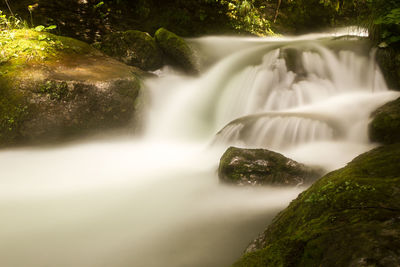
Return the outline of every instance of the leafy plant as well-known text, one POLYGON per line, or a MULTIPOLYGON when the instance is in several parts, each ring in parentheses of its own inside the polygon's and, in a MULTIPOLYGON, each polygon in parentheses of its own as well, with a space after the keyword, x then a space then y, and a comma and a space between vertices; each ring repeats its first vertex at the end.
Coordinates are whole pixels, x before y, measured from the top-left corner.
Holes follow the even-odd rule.
POLYGON ((393 44, 400 41, 400 8, 396 8, 391 10, 390 11, 390 12, 377 18, 374 22, 375 25, 381 25, 383 29, 380 36, 383 42, 380 43, 380 47, 384 47, 388 45, 393 44))

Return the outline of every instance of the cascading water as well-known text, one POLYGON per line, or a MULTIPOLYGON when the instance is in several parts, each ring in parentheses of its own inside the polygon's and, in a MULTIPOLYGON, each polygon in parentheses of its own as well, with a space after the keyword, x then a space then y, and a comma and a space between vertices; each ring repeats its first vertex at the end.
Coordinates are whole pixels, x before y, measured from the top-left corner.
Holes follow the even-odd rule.
POLYGON ((233 144, 250 147, 263 147, 276 150, 301 162, 324 167, 328 170, 341 166, 355 156, 374 146, 368 142, 366 131, 370 113, 380 105, 396 97, 398 93, 388 91, 372 55, 365 54, 366 48, 362 41, 330 40, 330 34, 291 38, 254 38, 208 37, 190 40, 199 53, 204 68, 200 77, 187 77, 168 68, 160 72, 160 78, 146 80, 149 102, 146 133, 143 137, 132 139, 112 137, 49 148, 24 148, 0 151, 0 213, 2 217, 0 231, 0 266, 12 267, 65 266, 111 266, 115 267, 190 266, 228 266, 238 257, 249 242, 265 227, 269 220, 304 188, 235 188, 219 184, 216 175, 218 160, 227 146, 233 144))

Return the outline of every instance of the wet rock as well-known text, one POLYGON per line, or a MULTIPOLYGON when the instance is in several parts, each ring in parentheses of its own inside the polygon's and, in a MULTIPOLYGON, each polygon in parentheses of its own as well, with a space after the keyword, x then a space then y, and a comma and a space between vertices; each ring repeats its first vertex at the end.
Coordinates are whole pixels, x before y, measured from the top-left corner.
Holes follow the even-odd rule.
POLYGON ((256 239, 250 244, 245 253, 233 266, 327 266, 400 266, 400 170, 400 144, 395 144, 378 148, 363 154, 356 158, 345 167, 325 175, 304 192, 274 219, 271 225, 256 239))
POLYGON ((369 136, 371 141, 386 144, 390 144, 400 142, 400 97, 398 99, 390 102, 382 106, 372 113, 373 119, 369 125, 369 136))
POLYGON ((221 158, 218 172, 220 180, 227 183, 242 185, 284 185, 293 186, 311 183, 320 177, 322 171, 313 169, 290 159, 278 153, 263 149, 243 149, 234 147, 230 147, 221 158))
POLYGON ((28 49, 15 51, 16 55, 0 66, 1 77, 0 82, 1 91, 0 110, 0 145, 4 146, 14 144, 37 143, 44 143, 62 140, 94 131, 119 128, 127 125, 131 122, 136 110, 140 88, 140 70, 126 65, 106 56, 87 44, 71 38, 61 37, 46 33, 38 33, 27 30, 16 30, 14 34, 15 38, 13 42, 18 42, 3 45, 3 50, 7 51, 16 45, 26 45, 28 49))
POLYGON ((121 61, 128 65, 135 66, 147 71, 159 69, 163 64, 163 57, 161 49, 157 45, 154 39, 147 33, 130 29, 129 31, 113 33, 105 36, 101 43, 100 43, 95 46, 108 55, 121 61))
POLYGON ((378 48, 376 55, 377 62, 381 69, 389 88, 396 90, 400 90, 400 49, 398 48, 386 47, 388 48, 378 48))
POLYGON ((179 67, 184 71, 188 73, 194 74, 198 73, 198 68, 197 68, 193 50, 191 48, 182 38, 171 32, 163 28, 161 28, 156 31, 155 36, 155 40, 166 56, 172 64, 179 67))

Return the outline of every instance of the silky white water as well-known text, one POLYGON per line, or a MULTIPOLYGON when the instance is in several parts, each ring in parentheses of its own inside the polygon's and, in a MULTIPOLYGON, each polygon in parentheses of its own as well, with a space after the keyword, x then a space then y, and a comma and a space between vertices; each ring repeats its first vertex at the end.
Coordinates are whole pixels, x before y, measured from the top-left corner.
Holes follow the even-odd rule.
POLYGON ((83 266, 144 267, 151 266, 229 266, 240 256, 246 245, 264 229, 273 216, 299 194, 305 188, 237 188, 220 184, 216 174, 219 158, 229 144, 273 149, 304 163, 321 166, 328 170, 340 167, 357 155, 375 146, 368 141, 367 128, 370 113, 380 105, 399 96, 387 88, 371 54, 366 53, 362 41, 329 41, 330 34, 291 38, 262 39, 257 38, 209 37, 190 40, 202 63, 201 74, 197 77, 189 77, 169 68, 158 72, 160 77, 145 81, 146 110, 144 135, 140 137, 111 137, 45 148, 23 148, 0 151, 0 267, 83 266))

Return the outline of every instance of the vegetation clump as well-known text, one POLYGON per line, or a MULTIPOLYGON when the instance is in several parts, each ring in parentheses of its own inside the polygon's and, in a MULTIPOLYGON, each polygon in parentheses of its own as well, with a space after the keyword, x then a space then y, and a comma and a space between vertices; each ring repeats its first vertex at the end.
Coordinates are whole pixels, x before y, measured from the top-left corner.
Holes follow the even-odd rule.
POLYGON ((250 244, 242 258, 232 266, 236 267, 243 266, 344 266, 400 266, 400 260, 400 166, 399 162, 400 154, 400 143, 377 148, 361 155, 356 158, 345 167, 326 175, 301 194, 284 210, 276 217, 266 231, 250 244))

